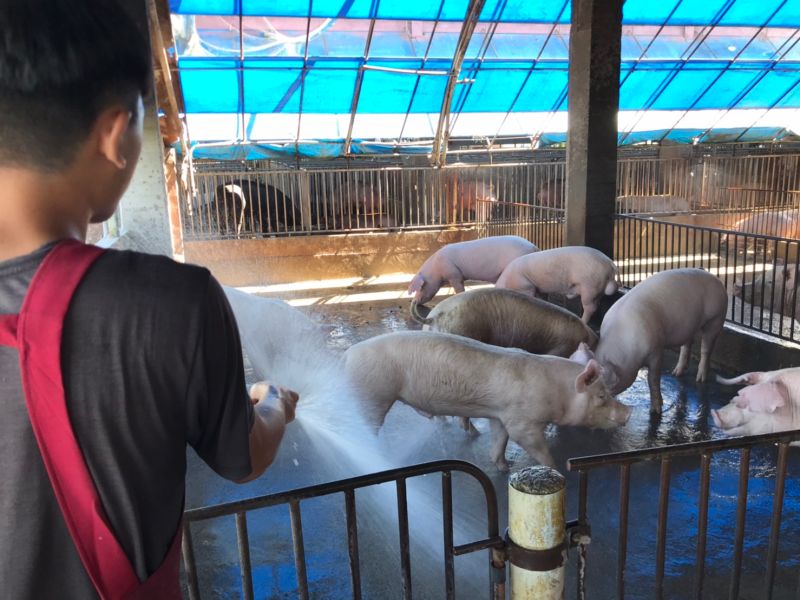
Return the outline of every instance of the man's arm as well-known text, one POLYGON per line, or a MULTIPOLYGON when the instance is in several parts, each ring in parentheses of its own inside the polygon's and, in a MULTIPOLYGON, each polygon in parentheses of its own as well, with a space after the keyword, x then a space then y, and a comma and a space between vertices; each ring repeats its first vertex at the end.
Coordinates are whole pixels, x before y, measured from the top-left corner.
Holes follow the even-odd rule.
POLYGON ((250 390, 250 398, 254 405, 254 419, 249 435, 249 441, 251 473, 235 483, 245 483, 253 480, 261 476, 274 460, 283 437, 286 425, 294 420, 296 405, 299 397, 296 392, 277 386, 273 386, 265 382, 260 382, 253 385, 250 390))

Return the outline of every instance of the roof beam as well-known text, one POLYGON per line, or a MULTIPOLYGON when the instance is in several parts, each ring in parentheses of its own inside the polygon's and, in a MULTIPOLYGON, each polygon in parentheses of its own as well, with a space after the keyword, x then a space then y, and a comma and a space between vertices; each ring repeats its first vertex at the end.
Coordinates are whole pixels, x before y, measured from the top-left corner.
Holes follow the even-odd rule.
POLYGON ((445 162, 447 138, 449 132, 450 110, 453 96, 463 61, 481 12, 486 0, 471 0, 459 35, 447 84, 444 95, 435 137, 432 150, 431 161, 434 165, 442 166, 445 162))
POLYGON ((364 74, 364 68, 368 59, 376 21, 379 0, 374 0, 371 9, 372 17, 370 23, 366 41, 363 59, 364 63, 358 69, 351 107, 349 124, 344 146, 343 153, 346 156, 350 155, 352 142, 354 123, 357 111, 364 74))
POLYGON ((147 9, 152 51, 155 64, 154 72, 156 83, 156 102, 164 110, 166 121, 165 139, 176 135, 180 140, 183 153, 186 153, 187 142, 180 115, 185 112, 180 80, 172 77, 173 72, 177 72, 177 65, 167 0, 147 0, 147 9), (173 52, 169 53, 167 48, 173 48, 173 52))

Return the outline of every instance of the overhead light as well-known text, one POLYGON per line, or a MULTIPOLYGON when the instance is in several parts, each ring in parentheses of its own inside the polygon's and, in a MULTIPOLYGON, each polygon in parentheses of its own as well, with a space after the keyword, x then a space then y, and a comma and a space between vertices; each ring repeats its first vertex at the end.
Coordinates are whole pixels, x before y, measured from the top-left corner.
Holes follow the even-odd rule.
POLYGON ((735 52, 737 49, 738 48, 734 45, 730 45, 726 48, 731 52, 735 52))

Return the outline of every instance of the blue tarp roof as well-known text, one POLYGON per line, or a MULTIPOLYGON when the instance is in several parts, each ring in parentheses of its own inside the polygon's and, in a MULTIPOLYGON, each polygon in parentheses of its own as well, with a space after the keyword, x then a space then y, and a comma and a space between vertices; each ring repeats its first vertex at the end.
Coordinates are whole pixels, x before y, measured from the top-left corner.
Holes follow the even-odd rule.
MULTIPOLYGON (((170 0, 170 7, 173 14, 210 15, 331 18, 448 21, 463 21, 469 0, 315 0, 311 3, 305 0, 170 0)), ((793 0, 626 0, 624 8, 623 23, 633 25, 660 25, 668 21, 672 25, 710 25, 721 12, 718 26, 761 26, 765 15, 776 13, 770 24, 775 27, 800 27, 800 4, 793 0)), ((487 22, 497 21, 521 23, 569 23, 571 3, 557 0, 486 0, 479 20, 487 22)))
MULTIPOLYGON (((259 140, 261 154, 337 155, 352 129, 352 152, 420 152, 429 147, 437 123, 468 0, 281 0, 171 0, 173 26, 190 137, 194 142, 259 140)), ((800 129, 800 0, 627 0, 624 5, 620 102, 620 143, 668 139, 688 141, 772 139, 800 129)), ((537 0, 487 0, 463 61, 452 103, 451 137, 495 139, 528 137, 542 144, 562 141, 566 127, 570 2, 537 0)), ((243 153, 241 143, 230 155, 243 153)))

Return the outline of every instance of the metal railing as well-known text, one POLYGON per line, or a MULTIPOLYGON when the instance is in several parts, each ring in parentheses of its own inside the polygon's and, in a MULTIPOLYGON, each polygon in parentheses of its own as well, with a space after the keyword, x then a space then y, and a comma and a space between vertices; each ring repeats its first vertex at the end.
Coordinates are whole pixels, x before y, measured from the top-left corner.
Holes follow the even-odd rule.
POLYGON ((428 167, 295 170, 223 170, 215 163, 212 170, 196 168, 187 179, 190 183, 182 201, 184 232, 186 240, 223 239, 378 231, 437 229, 456 227, 483 227, 490 231, 516 232, 537 236, 545 248, 560 243, 563 218, 564 162, 552 163, 512 164, 484 166, 456 165, 441 170, 428 167))
MULTIPOLYGON (((618 598, 622 600, 626 593, 625 579, 629 533, 629 518, 632 466, 645 461, 660 461, 658 511, 656 541, 655 598, 663 598, 667 549, 667 525, 672 459, 678 457, 700 456, 700 482, 697 505, 697 540, 693 591, 684 593, 683 598, 703 598, 706 550, 708 533, 709 497, 712 455, 723 450, 741 450, 739 466, 733 563, 727 597, 733 600, 739 597, 748 497, 751 449, 761 445, 778 444, 778 451, 774 492, 762 599, 772 599, 777 563, 777 555, 783 506, 789 443, 800 439, 800 430, 754 436, 688 443, 664 447, 569 459, 568 469, 579 473, 578 523, 588 528, 589 472, 618 465, 620 488, 619 494, 616 584, 618 598)), ((579 568, 577 591, 578 598, 582 600, 586 593, 585 568, 579 568)), ((610 545, 604 540, 594 540, 595 545, 601 545, 607 552, 610 545)), ((581 556, 586 560, 586 546, 581 546, 581 556)), ((723 597, 718 589, 713 598, 723 597)))
MULTIPOLYGON (((195 162, 184 175, 182 206, 186 239, 220 239, 257 236, 300 235, 384 229, 397 230, 484 224, 501 218, 509 222, 546 222, 562 218, 565 205, 566 164, 563 158, 547 154, 545 160, 494 164, 451 164, 443 168, 383 165, 353 168, 275 169, 271 163, 243 163, 195 162)), ((624 214, 748 211, 755 209, 793 209, 800 206, 800 153, 741 156, 698 155, 692 152, 685 156, 674 158, 621 156, 617 164, 617 213, 624 214)))
POLYGON ((777 209, 796 208, 800 203, 800 153, 742 156, 723 156, 691 155, 680 158, 651 158, 619 159, 617 170, 617 213, 641 214, 695 212, 743 212, 755 209, 777 209))
POLYGON ((654 273, 670 269, 695 267, 704 269, 720 278, 730 295, 727 322, 789 341, 800 341, 800 326, 795 319, 800 316, 797 304, 797 291, 800 280, 800 241, 784 238, 735 232, 728 230, 675 223, 628 215, 619 215, 615 222, 615 238, 614 257, 619 269, 622 286, 632 287, 654 273))
POLYGON ((298 596, 305 600, 309 598, 309 585, 307 575, 301 509, 301 501, 340 493, 344 496, 350 575, 353 599, 361 598, 361 581, 355 495, 355 490, 395 481, 397 505, 403 598, 412 599, 412 587, 407 492, 406 480, 433 473, 441 473, 444 564, 444 596, 450 600, 456 598, 454 557, 488 549, 493 599, 498 600, 505 598, 505 565, 503 553, 504 541, 499 532, 497 496, 492 482, 484 472, 470 463, 456 460, 444 460, 401 468, 249 499, 189 510, 184 513, 183 554, 190 600, 199 600, 200 594, 191 525, 200 521, 234 515, 239 553, 239 564, 244 599, 251 600, 254 596, 249 539, 247 527, 247 512, 277 505, 289 505, 298 596), (452 472, 461 472, 475 479, 481 486, 485 497, 487 517, 487 538, 459 545, 454 545, 452 478, 452 472))

